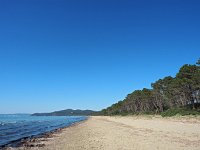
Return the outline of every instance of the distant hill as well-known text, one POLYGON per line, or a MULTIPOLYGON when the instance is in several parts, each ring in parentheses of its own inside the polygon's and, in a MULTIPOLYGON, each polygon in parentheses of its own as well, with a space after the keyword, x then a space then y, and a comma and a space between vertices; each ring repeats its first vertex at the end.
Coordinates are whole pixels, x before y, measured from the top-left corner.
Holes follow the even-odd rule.
POLYGON ((35 113, 31 115, 34 116, 88 116, 93 115, 97 113, 97 111, 87 110, 82 110, 76 109, 78 110, 69 109, 65 109, 67 110, 56 111, 48 113, 35 113))

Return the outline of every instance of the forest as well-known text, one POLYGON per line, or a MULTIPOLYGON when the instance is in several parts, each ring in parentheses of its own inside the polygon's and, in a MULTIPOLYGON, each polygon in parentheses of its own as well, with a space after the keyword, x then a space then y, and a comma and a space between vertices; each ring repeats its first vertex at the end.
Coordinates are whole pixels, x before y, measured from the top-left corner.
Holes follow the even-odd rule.
POLYGON ((160 79, 151 84, 151 89, 144 88, 141 90, 136 90, 131 93, 127 95, 125 99, 120 101, 105 109, 100 112, 101 115, 116 115, 139 114, 160 114, 163 116, 172 116, 177 114, 184 115, 193 115, 200 114, 200 58, 196 64, 186 64, 182 66, 178 72, 175 77, 168 76, 162 79, 160 79))

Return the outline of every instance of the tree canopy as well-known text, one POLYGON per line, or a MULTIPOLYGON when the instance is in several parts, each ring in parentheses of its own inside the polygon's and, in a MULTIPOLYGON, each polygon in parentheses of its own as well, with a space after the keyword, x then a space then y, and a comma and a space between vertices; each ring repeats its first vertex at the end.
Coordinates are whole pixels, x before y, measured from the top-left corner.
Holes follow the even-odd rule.
POLYGON ((136 90, 128 95, 124 100, 118 102, 107 108, 102 110, 101 113, 105 115, 129 114, 150 113, 161 113, 168 109, 174 108, 187 107, 191 109, 198 109, 200 104, 200 58, 197 63, 193 65, 186 64, 182 66, 178 72, 175 77, 168 76, 162 79, 160 79, 151 84, 152 89, 145 88, 141 90, 136 90))

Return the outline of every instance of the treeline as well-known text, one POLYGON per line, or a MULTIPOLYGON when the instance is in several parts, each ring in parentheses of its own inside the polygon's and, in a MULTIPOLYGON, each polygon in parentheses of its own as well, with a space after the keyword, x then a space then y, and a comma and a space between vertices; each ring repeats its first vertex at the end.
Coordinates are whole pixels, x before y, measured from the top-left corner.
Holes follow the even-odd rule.
POLYGON ((127 96, 124 100, 117 103, 101 111, 101 115, 108 115, 139 114, 143 113, 150 114, 158 114, 170 109, 179 108, 187 108, 193 110, 199 108, 200 102, 200 59, 196 64, 192 65, 187 64, 182 66, 178 72, 175 77, 168 76, 155 82, 151 84, 152 89, 145 88, 142 90, 137 90, 132 93, 127 95, 127 96))

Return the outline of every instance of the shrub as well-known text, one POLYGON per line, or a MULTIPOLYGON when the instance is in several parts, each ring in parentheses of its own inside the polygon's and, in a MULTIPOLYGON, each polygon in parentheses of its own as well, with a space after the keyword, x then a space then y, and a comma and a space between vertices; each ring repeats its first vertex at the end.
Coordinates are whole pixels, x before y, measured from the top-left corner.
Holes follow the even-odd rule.
POLYGON ((173 108, 169 109, 161 113, 161 116, 164 117, 169 117, 177 115, 185 116, 186 115, 200 115, 200 111, 198 110, 193 110, 185 108, 173 108))

